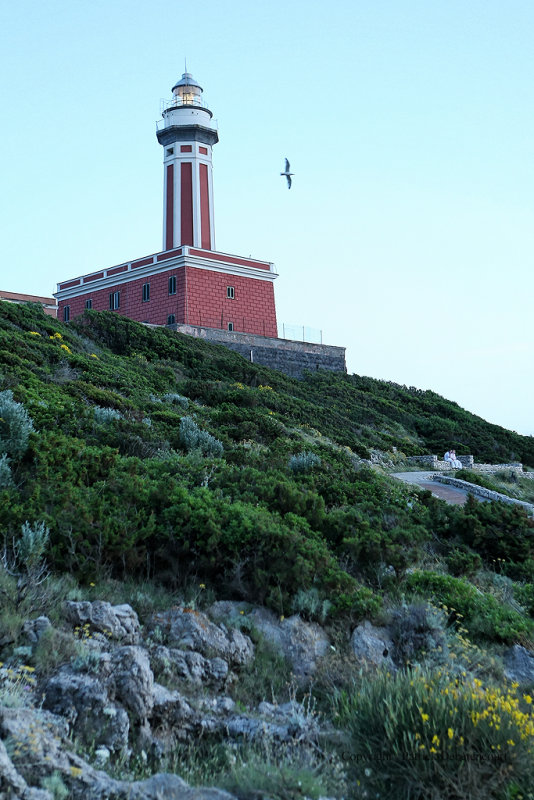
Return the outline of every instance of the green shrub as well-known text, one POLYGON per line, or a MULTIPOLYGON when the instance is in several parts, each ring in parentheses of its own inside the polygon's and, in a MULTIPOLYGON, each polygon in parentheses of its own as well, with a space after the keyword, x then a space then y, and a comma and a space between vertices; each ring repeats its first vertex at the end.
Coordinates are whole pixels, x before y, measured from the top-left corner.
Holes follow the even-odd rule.
POLYGON ((406 577, 406 587, 412 591, 434 599, 447 610, 452 621, 459 620, 465 627, 470 635, 476 639, 505 642, 510 644, 532 636, 534 627, 531 621, 513 609, 500 603, 493 595, 480 592, 476 587, 462 579, 429 571, 416 570, 406 577))
POLYGON ((34 430, 32 421, 22 404, 15 402, 11 389, 0 392, 0 455, 5 454, 18 458, 22 456, 28 448, 30 434, 34 430))
POLYGON ((60 667, 79 658, 83 659, 86 650, 82 642, 78 641, 73 634, 65 632, 55 628, 51 627, 45 630, 41 636, 33 654, 33 661, 40 674, 44 676, 48 676, 54 673, 60 667))
POLYGON ((47 547, 49 542, 50 531, 44 522, 38 522, 31 525, 27 520, 22 526, 21 538, 16 543, 16 550, 17 566, 30 574, 34 574, 39 570, 47 547))
POLYGON ((11 488, 13 485, 13 479, 9 459, 5 453, 0 458, 0 491, 2 490, 11 488))
POLYGON ((289 460, 288 466, 291 471, 295 473, 306 473, 321 465, 321 458, 313 452, 306 451, 301 453, 292 455, 289 460))
POLYGON ((241 800, 252 798, 271 798, 278 800, 300 800, 304 798, 315 800, 326 797, 340 796, 340 792, 346 791, 345 776, 336 758, 309 748, 281 746, 266 738, 254 744, 248 744, 236 753, 225 773, 218 778, 216 785, 225 788, 241 800))
POLYGON ((454 548, 445 558, 446 563, 449 570, 454 576, 472 576, 478 572, 482 567, 482 557, 468 548, 454 548))
POLYGON ((534 583, 526 583, 524 584, 514 584, 513 591, 515 599, 526 609, 530 616, 534 617, 534 583))
POLYGON ((292 610, 307 619, 314 620, 323 625, 333 604, 327 599, 321 597, 316 587, 310 589, 299 589, 297 593, 293 598, 291 604, 292 610))
POLYGON ((122 418, 122 414, 116 409, 107 407, 95 406, 93 409, 93 414, 95 419, 97 423, 101 424, 105 424, 122 418))
POLYGON ((204 455, 209 456, 220 457, 223 452, 223 447, 222 443, 206 431, 202 431, 191 417, 187 416, 181 418, 179 435, 181 445, 185 448, 188 453, 198 449, 204 455))
POLYGON ((47 790, 52 796, 53 800, 67 800, 70 794, 70 792, 63 780, 60 772, 56 770, 49 776, 42 779, 41 784, 41 788, 47 790))
POLYGON ((405 665, 409 665, 431 659, 435 662, 441 662, 446 660, 448 655, 447 637, 445 632, 447 617, 443 612, 427 603, 411 603, 393 611, 390 626, 391 635, 395 646, 396 661, 405 665))
POLYGON ((162 400, 171 404, 176 405, 182 408, 187 409, 189 404, 188 398, 181 395, 177 393, 167 393, 162 396, 162 400))
POLYGON ((334 705, 338 722, 350 735, 350 746, 342 752, 350 766, 355 798, 379 797, 385 800, 419 800, 450 798, 457 800, 483 800, 507 797, 506 789, 514 785, 525 794, 534 784, 534 719, 529 707, 514 688, 484 687, 480 680, 448 675, 444 670, 430 671, 416 669, 392 674, 381 673, 373 680, 363 680, 354 685, 352 690, 338 693, 334 705))
POLYGON ((521 576, 526 562, 534 557, 534 520, 529 517, 525 508, 502 502, 480 503, 470 496, 462 512, 457 516, 453 532, 466 545, 481 556, 488 565, 500 559, 508 562, 506 568, 508 574, 512 577, 521 576))

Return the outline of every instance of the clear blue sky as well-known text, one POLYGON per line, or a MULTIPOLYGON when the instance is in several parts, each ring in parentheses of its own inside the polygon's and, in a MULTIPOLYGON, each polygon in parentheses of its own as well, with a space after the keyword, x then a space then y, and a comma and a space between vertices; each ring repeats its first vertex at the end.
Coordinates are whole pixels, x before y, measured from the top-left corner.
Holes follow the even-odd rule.
POLYGON ((0 19, 2 86, 0 151, 2 242, 0 286, 7 290, 50 295, 58 281, 161 249, 162 153, 154 135, 161 102, 183 71, 184 56, 219 124, 220 141, 214 150, 215 225, 217 250, 274 261, 280 276, 275 285, 279 322, 302 324, 323 330, 324 342, 346 346, 349 371, 434 390, 487 419, 526 434, 534 434, 533 392, 534 98, 534 3, 530 0, 355 0, 336 2, 171 2, 167 0, 21 0, 3 4, 0 19), (286 154, 296 175, 290 192, 279 175, 286 154))

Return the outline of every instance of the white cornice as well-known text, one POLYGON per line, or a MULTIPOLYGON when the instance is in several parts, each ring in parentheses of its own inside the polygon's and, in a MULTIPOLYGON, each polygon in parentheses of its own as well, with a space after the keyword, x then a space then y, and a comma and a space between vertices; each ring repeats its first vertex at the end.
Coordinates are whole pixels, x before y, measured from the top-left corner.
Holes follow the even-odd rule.
MULTIPOLYGON (((220 260, 212 260, 208 258, 188 254, 171 257, 170 259, 149 264, 139 268, 132 269, 129 263, 127 271, 111 275, 106 275, 102 278, 61 289, 54 293, 54 297, 59 301, 85 295, 92 292, 125 284, 140 278, 145 278, 171 270, 181 269, 186 266, 192 268, 223 273, 230 275, 272 282, 279 276, 275 273, 272 263, 270 269, 265 269, 243 266, 220 260)), ((91 277, 86 275, 81 277, 81 281, 86 277, 91 277)))

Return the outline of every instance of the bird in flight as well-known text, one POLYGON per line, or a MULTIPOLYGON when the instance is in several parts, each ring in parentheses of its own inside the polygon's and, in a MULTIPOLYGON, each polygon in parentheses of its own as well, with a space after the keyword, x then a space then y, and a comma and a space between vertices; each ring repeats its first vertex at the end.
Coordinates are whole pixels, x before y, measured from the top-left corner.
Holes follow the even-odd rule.
POLYGON ((289 190, 291 187, 292 183, 291 176, 295 174, 290 172, 290 164, 287 158, 285 158, 285 171, 279 174, 282 176, 285 176, 287 180, 288 188, 289 190))

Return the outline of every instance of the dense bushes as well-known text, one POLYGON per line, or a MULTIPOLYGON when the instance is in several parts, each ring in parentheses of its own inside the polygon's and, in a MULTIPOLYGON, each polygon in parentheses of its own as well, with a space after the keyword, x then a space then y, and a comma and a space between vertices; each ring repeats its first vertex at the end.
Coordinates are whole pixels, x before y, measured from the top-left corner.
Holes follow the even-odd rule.
POLYGON ((400 672, 394 676, 384 673, 371 680, 355 683, 352 689, 338 694, 335 703, 337 721, 350 733, 350 743, 343 752, 351 768, 355 798, 380 797, 389 800, 408 798, 415 800, 454 798, 458 800, 483 800, 500 797, 526 797, 534 782, 532 747, 534 743, 534 719, 529 706, 515 688, 484 686, 479 680, 445 670, 431 671, 418 669, 400 672))
POLYGON ((413 592, 432 597, 448 611, 451 619, 459 621, 465 628, 469 635, 478 640, 493 640, 510 643, 532 636, 534 625, 522 615, 513 609, 502 604, 492 595, 483 593, 467 581, 447 575, 442 575, 432 571, 424 571, 416 570, 406 578, 406 587, 413 592))
POLYGON ((23 405, 15 401, 11 390, 0 391, 0 455, 5 454, 18 459, 27 451, 30 434, 33 430, 33 423, 23 405))
MULTIPOLYGON (((378 613, 381 601, 376 591, 440 591, 444 599, 455 595, 454 586, 439 587, 404 573, 432 547, 445 551, 449 570, 464 576, 504 558, 503 572, 532 581, 532 524, 521 511, 470 502, 465 510, 448 508, 427 495, 414 496, 359 461, 370 446, 398 446, 411 453, 428 448, 420 433, 425 424, 432 436, 452 434, 451 420, 485 432, 498 450, 523 440, 479 421, 436 395, 355 376, 314 374, 299 382, 245 361, 235 353, 161 329, 153 331, 115 314, 90 313, 67 327, 31 308, 0 305, 0 400, 6 413, 0 414, 0 524, 3 534, 13 538, 27 519, 40 520, 50 529, 50 566, 70 571, 89 581, 103 572, 158 575, 172 584, 191 574, 216 581, 227 594, 265 602, 282 613, 297 608, 314 617, 342 614, 353 620, 378 613)), ((483 603, 470 595, 464 597, 474 634, 509 641, 527 631, 487 596, 483 603), (489 629, 480 631, 474 622, 477 613, 489 614, 489 629)))

